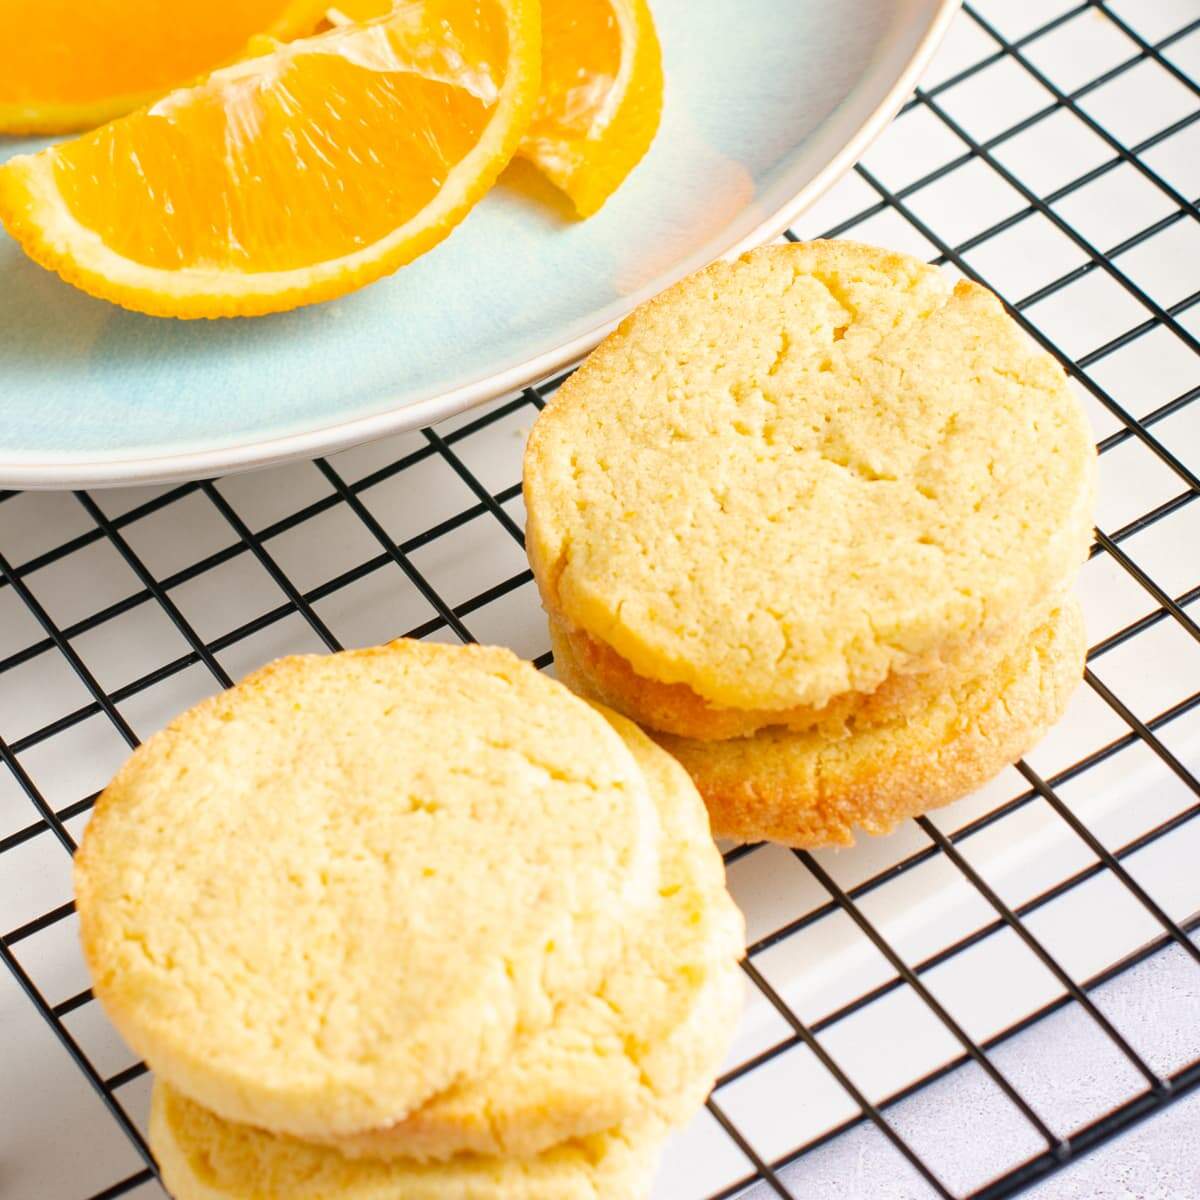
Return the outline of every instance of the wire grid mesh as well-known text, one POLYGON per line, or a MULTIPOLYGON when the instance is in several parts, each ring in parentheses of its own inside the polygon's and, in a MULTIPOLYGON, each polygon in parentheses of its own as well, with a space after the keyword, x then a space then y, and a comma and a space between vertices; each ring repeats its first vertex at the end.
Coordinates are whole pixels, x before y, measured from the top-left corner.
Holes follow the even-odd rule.
MULTIPOLYGON (((1105 600, 1082 694, 1086 753, 1034 755, 978 798, 917 821, 860 859, 742 846, 726 854, 732 885, 752 917, 746 973, 760 1031, 739 1043, 701 1119, 665 1170, 662 1195, 717 1200, 757 1185, 767 1194, 799 1196, 789 1169, 856 1126, 872 1130, 910 1181, 900 1195, 1008 1197, 1200 1084, 1199 1047, 1170 1062, 1103 1002, 1105 986, 1170 952, 1194 973, 1166 1024, 1200 1026, 1199 894, 1176 885, 1193 882, 1200 785, 1185 730, 1200 707, 1198 558, 1200 366, 1200 215, 1200 18, 1190 3, 996 3, 966 6, 931 74, 866 161, 802 222, 802 234, 848 235, 907 248, 998 290, 1028 333, 1063 361, 1095 417, 1108 492, 1089 567, 1105 600), (1079 1121, 1033 1094, 1004 1047, 1060 1010, 1073 1009, 1128 1077, 1120 1101, 1079 1121), (957 1182, 898 1115, 906 1100, 971 1067, 1023 1130, 989 1159, 988 1178, 957 1182), (938 973, 1006 940, 1039 965, 1047 985, 983 1020, 938 973), (999 832, 1012 843, 1033 811, 1074 844, 1070 869, 1019 891, 994 878, 972 848, 999 832), (776 964, 805 945, 844 946, 855 939, 879 959, 870 987, 852 970, 838 1003, 806 1004, 776 964), (966 889, 969 918, 916 945, 875 901, 935 865, 946 888, 966 889), (1082 967, 1068 951, 1089 920, 1088 908, 1067 911, 1064 937, 1039 919, 1102 881, 1136 908, 1133 937, 1082 967), (1118 835, 1087 804, 1108 767, 1137 759, 1144 818, 1118 835), (871 1075, 856 1050, 854 1021, 903 996, 911 1003, 886 1020, 882 1037, 918 1047, 888 1079, 871 1075), (804 1071, 768 1086, 770 1119, 744 1093, 803 1053, 804 1071), (1176 847, 1166 875, 1145 865, 1154 848, 1176 847), (1161 647, 1167 632, 1170 688, 1159 694, 1161 647)), ((277 654, 407 637, 505 641, 544 668, 552 661, 523 552, 518 460, 525 430, 561 376, 447 425, 262 475, 133 492, 40 496, 0 493, 0 869, 25 874, 27 916, 0 937, 0 954, 14 981, 105 1107, 123 1151, 95 1154, 89 1199, 158 1193, 144 1130, 144 1066, 120 1061, 80 975, 47 969, 39 941, 74 935, 66 865, 98 788, 125 752, 180 708, 277 654)))

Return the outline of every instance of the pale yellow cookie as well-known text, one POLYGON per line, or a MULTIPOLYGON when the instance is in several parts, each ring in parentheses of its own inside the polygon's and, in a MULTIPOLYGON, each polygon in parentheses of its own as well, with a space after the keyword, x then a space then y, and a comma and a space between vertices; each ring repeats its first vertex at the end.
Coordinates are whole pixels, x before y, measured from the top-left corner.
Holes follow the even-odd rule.
POLYGON ((692 1117, 710 1090, 744 1002, 744 976, 737 964, 744 950, 744 922, 726 890, 723 864, 711 837, 707 812, 685 770, 627 719, 606 713, 638 763, 659 806, 663 831, 663 860, 658 911, 627 927, 628 949, 596 993, 565 1001, 551 1026, 519 1042, 508 1060, 485 1077, 465 1080, 391 1128, 335 1142, 344 1153, 381 1157, 443 1158, 460 1152, 528 1157, 566 1140, 616 1127, 639 1128, 650 1122, 678 1126, 692 1117))
POLYGON ((659 898, 660 829, 657 808, 636 761, 601 714, 505 650, 400 642, 385 648, 282 660, 187 713, 140 748, 100 798, 76 861, 76 893, 83 944, 97 996, 127 1041, 165 1081, 224 1117, 298 1135, 348 1134, 393 1123, 454 1082, 498 1066, 519 1038, 550 1023, 560 1003, 601 983, 622 950, 627 931, 650 917, 659 898))
POLYGON ((661 1131, 612 1132, 562 1145, 530 1159, 467 1156, 442 1164, 347 1159, 335 1151, 226 1121, 184 1097, 160 1081, 154 1084, 149 1139, 166 1188, 175 1200, 642 1200, 649 1195, 662 1141, 661 1131))
POLYGON ((525 457, 527 548, 548 611, 615 651, 641 678, 685 686, 708 703, 730 709, 779 711, 825 704, 842 693, 874 691, 890 674, 926 670, 956 646, 991 637, 1049 605, 1084 559, 1090 537, 1096 456, 1087 422, 1060 366, 1021 332, 992 293, 968 281, 956 283, 914 258, 853 243, 831 241, 768 247, 693 275, 636 312, 562 386, 535 423, 525 457))
POLYGON ((568 642, 573 667, 588 683, 584 693, 618 710, 645 727, 659 732, 701 740, 718 740, 748 736, 770 726, 781 726, 799 732, 818 729, 830 737, 844 736, 849 728, 862 729, 927 704, 930 697, 960 681, 984 673, 1026 638, 1040 619, 1025 626, 1016 624, 995 638, 977 638, 949 649, 939 662, 929 664, 923 672, 892 672, 872 693, 850 692, 839 694, 822 707, 802 706, 786 710, 741 710, 712 705, 683 684, 666 684, 640 677, 615 651, 578 629, 569 628, 560 618, 550 616, 554 646, 568 642))
POLYGON ((856 829, 883 835, 904 819, 957 800, 983 784, 1030 749, 1061 715, 1082 677, 1086 640, 1079 604, 1072 598, 1031 635, 1026 643, 985 674, 931 698, 925 708, 832 740, 821 733, 767 730, 748 738, 705 742, 657 734, 657 740, 681 762, 694 779, 709 808, 715 834, 743 841, 771 840, 798 847, 853 844, 856 829))

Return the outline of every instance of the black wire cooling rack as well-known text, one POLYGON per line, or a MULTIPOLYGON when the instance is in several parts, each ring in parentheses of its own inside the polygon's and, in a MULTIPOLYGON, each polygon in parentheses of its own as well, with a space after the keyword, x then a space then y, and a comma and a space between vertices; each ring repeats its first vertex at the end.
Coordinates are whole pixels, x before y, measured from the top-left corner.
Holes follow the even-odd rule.
MULTIPOLYGON (((1040 770, 1026 762, 972 808, 920 818, 856 876, 827 855, 743 846, 726 855, 732 879, 774 896, 774 919, 754 921, 745 969, 753 1002, 774 1021, 756 1047, 730 1061, 687 1154, 694 1169, 674 1184, 669 1157, 661 1195, 717 1200, 753 1187, 781 1196, 868 1194, 805 1183, 795 1170, 858 1129, 910 1179, 894 1194, 995 1200, 1016 1194, 1200 1085, 1200 1056, 1169 1062, 1106 1001, 1107 989, 1171 955, 1190 972, 1200 967, 1200 905, 1163 898, 1162 885, 1197 873, 1186 846, 1151 873, 1138 857, 1181 842, 1200 814, 1196 755, 1176 733, 1200 707, 1200 674, 1173 650, 1169 704, 1143 685, 1149 646, 1167 630, 1189 652, 1200 640, 1200 525, 1180 524, 1200 495, 1200 426, 1179 423, 1200 392, 1200 9, 1174 1, 967 5, 931 75, 861 166, 802 222, 802 232, 894 243, 996 288, 1027 333, 1062 361, 1096 418, 1107 496, 1092 555, 1105 596, 1122 590, 1129 602, 1091 649, 1083 694, 1097 716, 1089 748, 1040 770), (1008 1050, 1058 1017, 1070 1014, 1117 1056, 1133 1081, 1107 1110, 1076 1123, 1055 1107, 1055 1082, 1037 1096, 1008 1050), (988 1125, 973 1144, 991 1154, 988 1178, 957 1184, 904 1114, 904 1105, 972 1069, 1023 1127, 1008 1149, 988 1125), (944 1046, 897 1086, 880 1086, 849 1065, 839 1029, 904 992, 940 1030, 944 1046), (937 985, 938 971, 1007 938, 1037 961, 1050 983, 1041 1001, 988 1027, 937 985), (772 972, 772 956, 813 931, 873 948, 883 970, 826 1011, 803 1012, 772 972), (1101 881, 1135 905, 1146 933, 1081 974, 1038 920, 1101 881), (1075 840, 1073 867, 1018 894, 989 878, 972 848, 1037 809, 1075 840), (872 901, 934 864, 976 904, 974 920, 916 951, 888 931, 887 910, 872 901), (738 1092, 800 1051, 842 1099, 806 1125, 798 1086, 773 1091, 774 1134, 757 1130, 738 1092), (1088 811, 1108 767, 1134 757, 1148 769, 1141 795, 1175 795, 1132 832, 1110 837, 1088 811), (1125 455, 1134 452, 1159 483, 1134 486, 1125 455), (1141 542, 1176 529, 1154 568, 1141 542), (804 874, 803 886, 781 883, 784 865, 804 874), (1123 655, 1133 674, 1105 670, 1123 655), (1187 385, 1162 397, 1161 378, 1187 385)), ((279 653, 405 636, 506 641, 544 667, 551 663, 523 548, 518 465, 523 433, 561 376, 445 426, 261 476, 130 492, 47 497, 0 492, 0 734, 16 720, 19 732, 0 741, 0 786, 21 800, 0 828, 0 877, 34 846, 67 862, 102 778, 81 795, 58 777, 87 777, 81 730, 104 733, 101 774, 177 708, 279 653), (55 679, 55 708, 28 699, 33 679, 55 679)), ((77 1200, 158 1193, 143 1130, 142 1065, 109 1071, 76 1018, 94 1006, 90 992, 43 976, 37 941, 74 921, 69 892, 0 936, 5 967, 91 1087, 141 1165, 95 1179, 77 1200)), ((1158 1028, 1200 1028, 1200 988, 1161 993, 1152 977, 1137 1003, 1156 1008, 1158 1028)), ((916 1016, 889 1027, 893 1043, 923 1038, 916 1016)), ((1079 934, 1098 911, 1075 916, 1079 934)))

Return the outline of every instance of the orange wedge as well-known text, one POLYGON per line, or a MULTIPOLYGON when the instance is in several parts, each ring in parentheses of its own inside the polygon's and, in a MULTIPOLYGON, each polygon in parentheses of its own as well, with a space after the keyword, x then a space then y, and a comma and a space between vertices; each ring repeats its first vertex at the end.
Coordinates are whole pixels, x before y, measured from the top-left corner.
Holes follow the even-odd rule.
POLYGON ((262 314, 336 297, 388 274, 442 240, 490 186, 519 145, 536 103, 540 76, 540 14, 537 0, 407 0, 383 19, 296 41, 214 73, 207 80, 70 142, 11 160, 0 168, 0 218, 30 256, 85 291, 145 313, 188 318, 262 314))
POLYGON ((313 31, 325 6, 317 0, 86 0, 0 0, 0 133, 62 132, 95 127, 238 57, 249 37, 263 33, 286 40, 313 31))
POLYGON ((595 213, 621 184, 650 147, 659 124, 663 97, 663 77, 659 42, 646 0, 546 0, 543 7, 544 63, 541 94, 531 127, 518 151, 569 196, 581 218, 595 213))
MULTIPOLYGON (((649 149, 659 126, 663 99, 663 75, 659 42, 646 0, 542 0, 543 80, 537 111, 519 151, 568 196, 581 218, 595 213, 621 184, 649 149)), ((387 10, 388 0, 340 0, 327 16, 334 23, 374 16, 387 10)))

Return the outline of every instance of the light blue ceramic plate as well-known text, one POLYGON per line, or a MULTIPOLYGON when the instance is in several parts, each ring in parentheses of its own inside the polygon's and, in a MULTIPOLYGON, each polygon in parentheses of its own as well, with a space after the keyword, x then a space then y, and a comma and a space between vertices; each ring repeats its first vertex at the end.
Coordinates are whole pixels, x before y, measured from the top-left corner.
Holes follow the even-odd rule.
MULTIPOLYGON (((773 237, 853 163, 903 100, 957 7, 956 0, 657 0, 654 6, 664 51, 667 91, 662 126, 650 153, 597 217, 574 223, 531 173, 514 169, 444 244, 391 278, 336 302, 262 319, 180 323, 135 315, 83 295, 32 263, 0 232, 0 487, 78 487, 196 477, 320 453, 431 422, 540 378, 580 356, 637 303, 717 257, 773 237)), ((39 142, 0 142, 0 158, 39 147, 39 142)))

